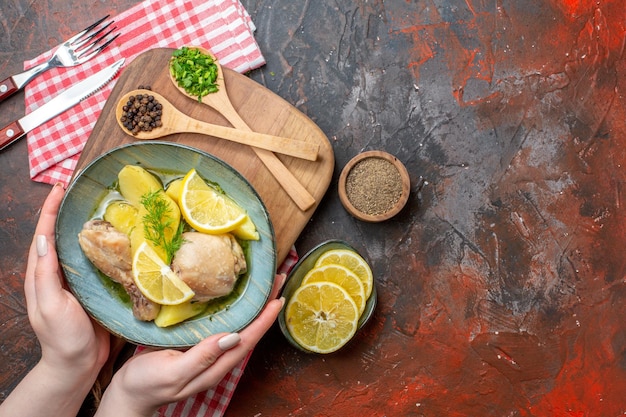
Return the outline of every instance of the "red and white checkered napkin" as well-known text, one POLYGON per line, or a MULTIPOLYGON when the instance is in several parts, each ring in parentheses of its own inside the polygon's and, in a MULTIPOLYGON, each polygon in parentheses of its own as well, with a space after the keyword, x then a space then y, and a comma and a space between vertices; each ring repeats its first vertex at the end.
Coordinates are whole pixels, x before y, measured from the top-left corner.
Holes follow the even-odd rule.
MULTIPOLYGON (((213 52, 222 65, 241 73, 260 67, 266 63, 253 36, 255 28, 248 13, 238 0, 146 0, 113 18, 121 35, 105 51, 86 63, 76 67, 52 69, 34 79, 25 89, 26 113, 29 113, 75 83, 124 57, 126 66, 138 55, 152 48, 163 47, 177 48, 184 45, 196 45, 205 47, 213 52)), ((31 178, 35 181, 53 184, 59 181, 68 184, 81 152, 116 81, 115 79, 97 93, 65 112, 27 134, 31 178)), ((51 50, 23 64, 26 69, 43 62, 50 58, 55 50, 51 50)))
MULTIPOLYGON (((250 353, 234 368, 227 374, 217 386, 209 390, 192 396, 185 400, 163 406, 152 417, 222 417, 228 405, 245 367, 250 357, 250 353)), ((299 258, 293 246, 285 260, 278 269, 278 273, 283 273, 288 274, 293 267, 297 262, 299 258)), ((143 347, 138 347, 136 351, 141 351, 143 347)))

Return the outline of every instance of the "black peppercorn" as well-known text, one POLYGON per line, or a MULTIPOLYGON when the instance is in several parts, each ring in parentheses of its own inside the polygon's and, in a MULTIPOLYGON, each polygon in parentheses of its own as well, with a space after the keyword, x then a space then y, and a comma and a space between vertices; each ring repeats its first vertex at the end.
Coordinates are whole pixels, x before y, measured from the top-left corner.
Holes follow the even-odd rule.
MULTIPOLYGON (((120 120, 123 126, 135 136, 142 131, 150 131, 154 128, 162 127, 161 115, 162 117, 162 105, 155 99, 153 95, 143 94, 137 94, 129 97, 127 102, 122 108, 123 112, 120 120)), ((150 90, 150 87, 140 86, 140 89, 150 90)))

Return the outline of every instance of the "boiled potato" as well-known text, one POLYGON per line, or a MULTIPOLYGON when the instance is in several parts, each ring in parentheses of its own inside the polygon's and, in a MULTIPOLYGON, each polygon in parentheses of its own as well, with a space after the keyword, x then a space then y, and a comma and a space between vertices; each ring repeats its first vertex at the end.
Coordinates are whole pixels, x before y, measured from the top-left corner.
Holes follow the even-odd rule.
POLYGON ((138 211, 135 206, 125 201, 114 201, 107 206, 104 215, 104 219, 113 225, 118 230, 130 236, 132 229, 136 226, 138 219, 138 211))
POLYGON ((133 165, 128 165, 123 167, 118 174, 119 186, 120 191, 124 198, 137 207, 139 206, 143 195, 163 189, 162 185, 156 177, 141 167, 133 165))

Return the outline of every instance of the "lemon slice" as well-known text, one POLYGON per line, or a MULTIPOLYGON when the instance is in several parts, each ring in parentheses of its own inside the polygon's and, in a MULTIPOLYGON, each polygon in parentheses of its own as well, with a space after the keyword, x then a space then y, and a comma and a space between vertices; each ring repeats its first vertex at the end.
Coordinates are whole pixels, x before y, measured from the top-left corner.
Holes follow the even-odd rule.
POLYGON ((364 311, 366 300, 363 284, 357 276, 348 269, 342 266, 330 264, 311 269, 303 278, 301 285, 316 282, 330 282, 341 286, 349 295, 355 303, 359 311, 359 315, 364 311))
POLYGON ((166 194, 174 201, 178 204, 179 203, 179 199, 182 192, 183 178, 178 178, 168 184, 166 189, 165 190, 166 194))
POLYGON ((194 291, 171 270, 169 266, 165 264, 156 252, 144 241, 136 251, 133 258, 132 269, 134 281, 138 288, 145 297, 156 303, 164 305, 177 305, 189 300, 195 295, 194 291))
POLYGON ((300 346, 310 351, 320 353, 331 353, 345 345, 354 335, 358 327, 359 313, 358 308, 350 296, 343 288, 336 284, 327 282, 305 284, 299 287, 290 299, 285 310, 286 327, 293 338, 300 346))
POLYGON ((259 240, 260 236, 252 220, 248 216, 246 220, 239 226, 232 231, 232 234, 241 239, 246 240, 259 240))
POLYGON ((358 276, 363 284, 365 291, 365 298, 367 299, 371 294, 373 287, 373 275, 370 267, 366 261, 357 253, 355 251, 344 249, 335 249, 324 252, 315 263, 315 267, 330 264, 336 264, 346 267, 358 276))
POLYGON ((229 232, 236 228, 245 222, 248 216, 244 210, 232 200, 209 185, 198 175, 195 169, 191 169, 183 179, 181 195, 178 201, 181 209, 181 213, 189 225, 198 231, 211 234, 220 234, 229 232))

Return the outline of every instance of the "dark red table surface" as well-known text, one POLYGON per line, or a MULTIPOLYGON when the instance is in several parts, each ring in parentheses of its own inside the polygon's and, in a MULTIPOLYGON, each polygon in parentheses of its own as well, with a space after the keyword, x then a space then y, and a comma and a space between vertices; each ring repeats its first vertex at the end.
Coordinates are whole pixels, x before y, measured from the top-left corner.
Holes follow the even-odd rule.
MULTIPOLYGON (((569 0, 493 1, 323 0, 296 2, 289 0, 243 0, 257 27, 256 37, 268 63, 249 75, 311 117, 332 141, 336 159, 335 175, 325 198, 295 245, 301 255, 326 239, 345 239, 370 259, 380 299, 374 317, 344 351, 326 356, 307 355, 289 346, 275 325, 255 349, 227 412, 227 416, 613 416, 626 414, 626 197, 626 60, 626 9, 623 1, 569 0), (363 150, 386 150, 405 162, 413 183, 409 204, 396 218, 381 224, 367 224, 351 218, 341 206, 336 189, 339 172, 349 159, 363 150)), ((28 248, 41 204, 50 187, 30 181, 25 140, 0 153, 0 191, 3 197, 0 215, 0 402, 39 358, 39 346, 28 323, 22 287, 28 248)), ((23 61, 40 54, 106 13, 116 14, 138 2, 129 0, 105 2, 13 1, 0 6, 0 77, 21 71, 23 61)), ((24 115, 23 93, 0 104, 0 125, 24 115)))

